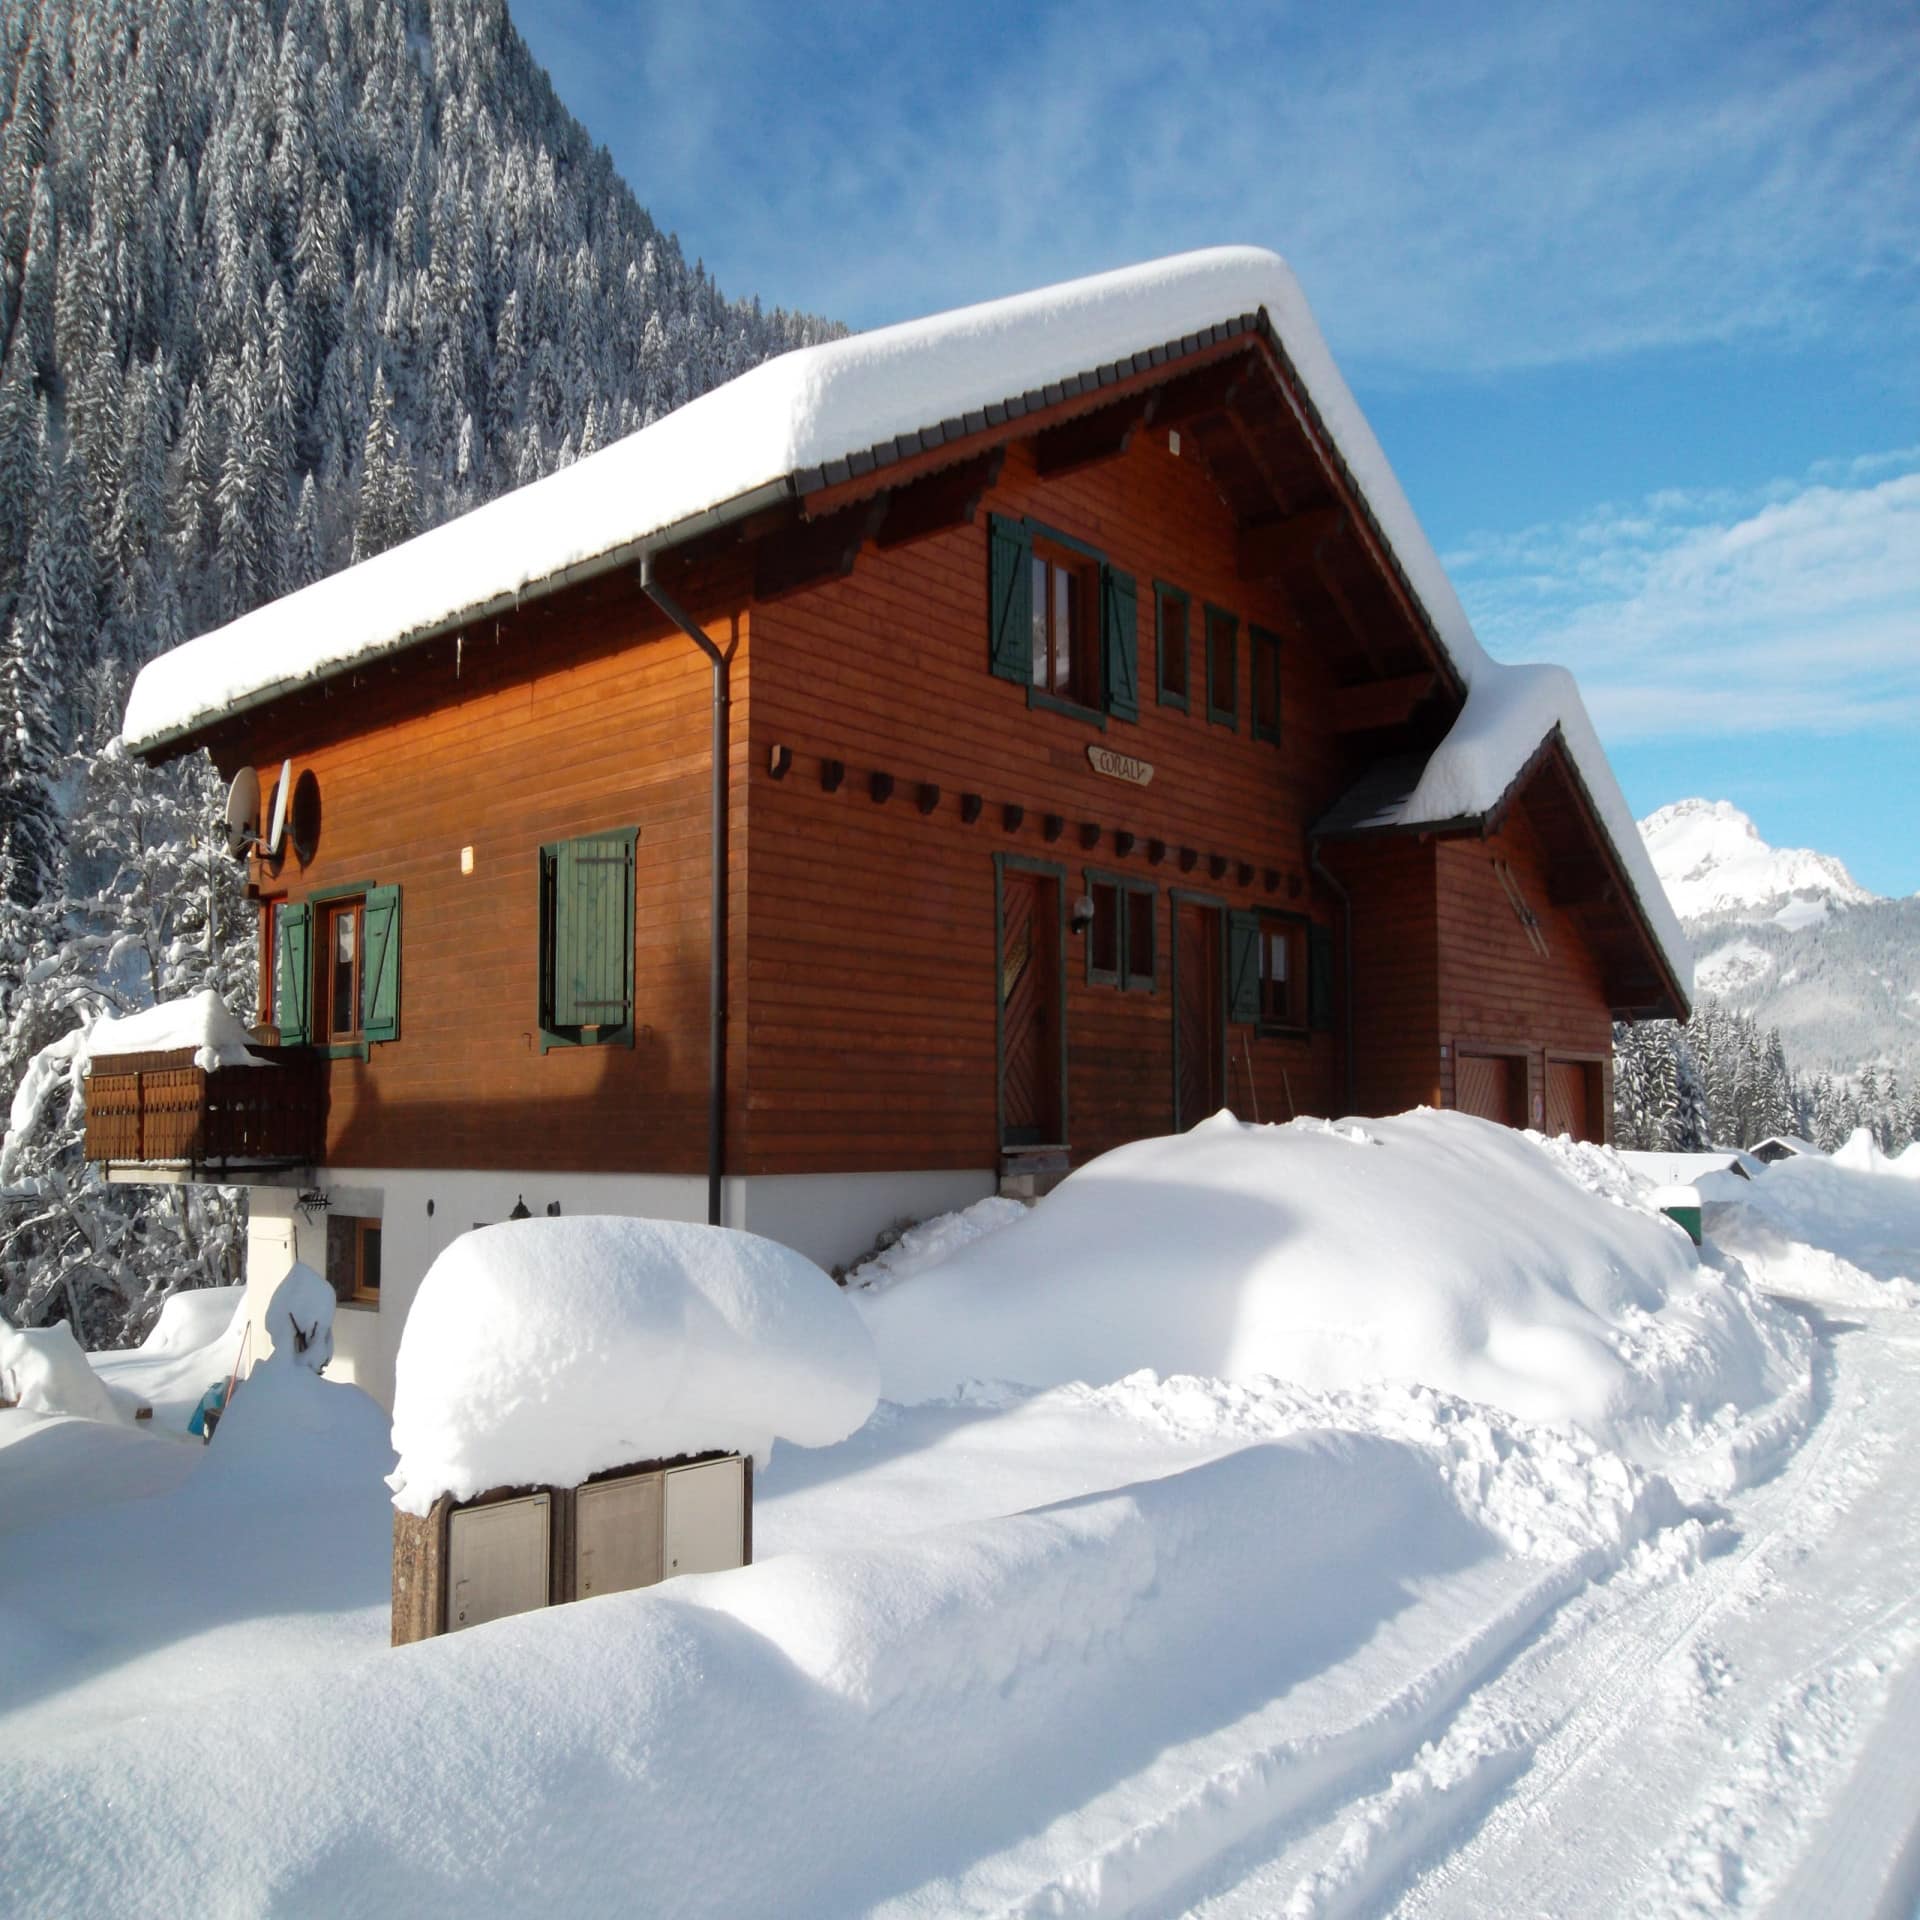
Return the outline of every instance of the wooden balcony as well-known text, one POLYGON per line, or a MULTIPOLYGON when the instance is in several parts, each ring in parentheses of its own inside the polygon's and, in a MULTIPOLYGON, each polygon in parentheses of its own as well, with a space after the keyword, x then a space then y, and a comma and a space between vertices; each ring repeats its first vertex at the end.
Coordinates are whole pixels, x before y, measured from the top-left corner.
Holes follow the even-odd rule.
POLYGON ((324 1061, 304 1049, 253 1048, 262 1065, 221 1067, 209 1072, 195 1065, 192 1050, 96 1056, 87 1084, 84 1152, 87 1160, 114 1166, 166 1168, 190 1177, 231 1178, 247 1170, 315 1164, 324 1146, 326 1082, 324 1061))

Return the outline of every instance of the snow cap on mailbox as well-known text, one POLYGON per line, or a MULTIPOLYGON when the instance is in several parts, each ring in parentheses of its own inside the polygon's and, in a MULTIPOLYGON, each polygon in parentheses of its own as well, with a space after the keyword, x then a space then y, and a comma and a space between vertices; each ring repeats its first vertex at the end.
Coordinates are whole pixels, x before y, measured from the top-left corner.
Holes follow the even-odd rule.
POLYGON ((750 1453, 763 1465, 777 1437, 808 1447, 835 1444, 862 1425, 877 1402, 878 1372, 872 1340, 858 1312, 825 1272, 797 1252, 757 1235, 721 1228, 632 1218, 572 1217, 507 1222, 462 1235, 433 1262, 408 1315, 397 1360, 393 1425, 395 1506, 422 1515, 442 1493, 461 1500, 500 1485, 572 1485, 613 1467, 715 1450, 750 1453))

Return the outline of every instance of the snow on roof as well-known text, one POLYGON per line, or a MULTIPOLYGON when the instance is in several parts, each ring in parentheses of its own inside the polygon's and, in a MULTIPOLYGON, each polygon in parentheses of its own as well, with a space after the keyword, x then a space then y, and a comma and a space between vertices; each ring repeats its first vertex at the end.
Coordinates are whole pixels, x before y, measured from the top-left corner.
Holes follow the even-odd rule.
POLYGON ((443 1492, 462 1499, 500 1485, 571 1485, 610 1468, 713 1450, 751 1452, 764 1464, 776 1436, 807 1447, 834 1444, 862 1425, 876 1404, 877 1366, 871 1339, 843 1292, 819 1268, 789 1248, 750 1233, 676 1222, 589 1216, 507 1222, 461 1235, 435 1259, 408 1314, 397 1359, 393 1421, 395 1506, 423 1514, 443 1492))
POLYGON ((1282 258, 1261 248, 1225 247, 1186 253, 797 350, 768 361, 589 458, 178 647, 144 667, 129 696, 123 735, 134 752, 160 748, 219 718, 508 606, 520 595, 573 570, 657 543, 701 517, 746 510, 808 471, 831 470, 888 442, 953 423, 1125 359, 1263 312, 1470 697, 1408 805, 1406 825, 1457 817, 1474 794, 1499 795, 1557 723, 1671 970, 1689 992, 1692 958, 1569 675, 1558 669, 1506 667, 1490 659, 1326 345, 1296 279, 1282 258))

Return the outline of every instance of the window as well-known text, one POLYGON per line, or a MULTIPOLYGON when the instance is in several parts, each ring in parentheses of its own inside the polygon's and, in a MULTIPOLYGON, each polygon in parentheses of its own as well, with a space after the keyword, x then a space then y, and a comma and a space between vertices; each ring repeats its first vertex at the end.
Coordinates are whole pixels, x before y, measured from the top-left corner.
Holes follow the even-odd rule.
POLYGON ((1160 704, 1185 712, 1189 707, 1188 678, 1188 651, 1191 600, 1185 593, 1164 583, 1156 583, 1157 686, 1160 704))
POLYGON ((362 1029, 361 995, 364 899, 332 901, 320 908, 320 973, 316 1038, 327 1043, 359 1041, 362 1029))
POLYGON ((1228 915, 1229 1017, 1234 1024, 1255 1025, 1263 1032, 1293 1033, 1328 1030, 1332 1024, 1332 948, 1329 930, 1296 915, 1238 911, 1228 915))
POLYGON ((401 945, 400 888, 387 886, 335 890, 305 902, 279 902, 263 942, 263 958, 273 966, 273 1015, 282 1045, 316 1044, 344 1051, 363 1051, 370 1044, 398 1039, 401 945))
POLYGON ((637 829, 622 829, 542 847, 540 859, 540 1026, 543 1053, 555 1046, 633 1044, 635 894, 634 881, 637 829))
POLYGON ((1087 561, 1049 543, 1034 542, 1031 561, 1031 685, 1059 699, 1091 709, 1100 705, 1101 686, 1094 636, 1097 617, 1098 569, 1087 561))
POLYGON ((1086 877, 1094 914, 1086 929, 1088 982, 1153 992, 1156 982, 1156 891, 1149 883, 1089 872, 1086 877))
POLYGON ((1299 922, 1264 920, 1260 928, 1260 1001, 1259 1024, 1263 1027, 1296 1028, 1305 1026, 1305 929, 1299 922))
POLYGON ((1237 726, 1238 623, 1237 616, 1210 605, 1206 610, 1207 703, 1209 721, 1231 727, 1237 726))
POLYGON ((1281 736, 1280 641, 1279 635, 1258 627, 1249 628, 1251 681, 1251 728, 1255 740, 1279 743, 1281 736))
POLYGON ((380 1298, 381 1242, 382 1228, 380 1219, 329 1214, 326 1246, 327 1278, 340 1302, 377 1306, 380 1298))
POLYGON ((1025 685, 1029 706, 1063 711, 1104 727, 1109 717, 1132 722, 1138 719, 1136 582, 1083 542, 1028 521, 994 515, 989 525, 990 665, 995 675, 1025 685))

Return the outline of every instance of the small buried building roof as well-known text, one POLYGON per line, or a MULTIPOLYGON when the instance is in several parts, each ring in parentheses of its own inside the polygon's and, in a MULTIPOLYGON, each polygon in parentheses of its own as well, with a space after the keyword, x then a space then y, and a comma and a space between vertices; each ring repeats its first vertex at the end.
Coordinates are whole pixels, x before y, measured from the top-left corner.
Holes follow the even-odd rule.
POLYGON ((1488 658, 1371 430, 1333 361, 1293 273, 1275 253, 1235 246, 1184 254, 793 351, 759 366, 590 457, 176 648, 144 667, 130 694, 123 732, 129 749, 147 754, 181 744, 223 718, 512 607, 525 598, 684 540, 784 499, 856 478, 1242 334, 1264 334, 1284 355, 1468 700, 1402 806, 1402 824, 1449 820, 1493 806, 1557 725, 1646 924, 1681 992, 1691 991, 1692 958, 1569 675, 1554 667, 1505 667, 1488 658))

